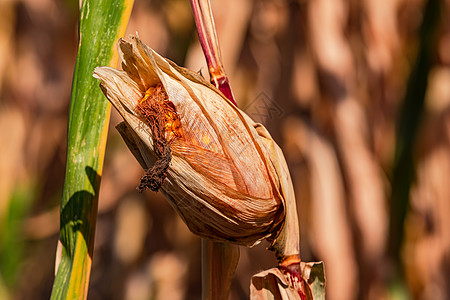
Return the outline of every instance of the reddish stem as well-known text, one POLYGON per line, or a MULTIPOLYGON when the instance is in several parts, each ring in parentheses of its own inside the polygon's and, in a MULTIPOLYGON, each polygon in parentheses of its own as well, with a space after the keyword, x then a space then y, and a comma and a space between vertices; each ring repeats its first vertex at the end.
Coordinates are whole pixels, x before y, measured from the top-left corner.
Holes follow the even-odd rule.
POLYGON ((215 85, 232 103, 236 105, 231 89, 228 78, 223 67, 217 35, 213 16, 209 0, 191 0, 191 5, 192 7, 196 25, 199 38, 207 63, 210 76, 211 83, 215 85))

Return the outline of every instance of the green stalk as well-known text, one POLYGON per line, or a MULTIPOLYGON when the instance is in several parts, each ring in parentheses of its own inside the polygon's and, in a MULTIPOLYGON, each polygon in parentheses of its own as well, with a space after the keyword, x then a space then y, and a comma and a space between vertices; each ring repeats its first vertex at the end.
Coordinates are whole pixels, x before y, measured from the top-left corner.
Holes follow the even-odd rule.
POLYGON ((425 98, 428 82, 428 75, 433 63, 433 59, 436 55, 437 43, 437 36, 442 17, 441 16, 441 9, 444 5, 441 0, 428 0, 425 7, 420 34, 420 42, 417 57, 408 82, 402 109, 397 126, 397 136, 395 158, 393 169, 391 200, 390 223, 389 256, 398 265, 400 261, 400 252, 403 241, 404 223, 409 205, 409 197, 411 184, 415 173, 413 158, 414 145, 419 128, 422 115, 424 110, 425 98))
POLYGON ((404 224, 409 207, 410 197, 410 190, 415 173, 414 159, 413 159, 416 140, 417 135, 419 131, 425 103, 425 96, 428 84, 428 76, 437 50, 437 36, 442 20, 442 8, 445 4, 440 0, 428 0, 425 5, 420 34, 419 47, 417 57, 409 78, 401 112, 397 126, 397 137, 393 170, 392 186, 390 206, 390 226, 388 250, 388 257, 393 265, 393 271, 389 276, 389 287, 392 297, 409 297, 401 261, 401 250, 404 240, 404 224))
POLYGON ((64 188, 61 203, 60 226, 60 240, 58 246, 56 264, 56 275, 52 292, 51 299, 86 299, 87 295, 93 254, 94 237, 98 203, 98 194, 101 177, 110 113, 110 106, 98 87, 98 82, 91 75, 96 66, 105 65, 116 66, 118 57, 115 46, 117 39, 124 34, 134 0, 84 0, 81 5, 79 29, 79 48, 74 72, 68 126, 68 137, 66 171, 64 188))

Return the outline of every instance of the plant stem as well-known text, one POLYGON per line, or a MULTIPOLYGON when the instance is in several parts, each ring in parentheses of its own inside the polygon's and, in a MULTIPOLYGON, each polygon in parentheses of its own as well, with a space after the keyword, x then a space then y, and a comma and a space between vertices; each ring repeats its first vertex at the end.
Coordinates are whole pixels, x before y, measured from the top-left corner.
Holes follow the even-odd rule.
POLYGON ((227 300, 232 281, 239 258, 239 246, 226 242, 216 242, 204 239, 202 239, 202 300, 227 300))
POLYGON ((228 99, 236 105, 231 89, 228 78, 223 67, 218 39, 216 33, 214 20, 211 9, 209 0, 191 0, 191 5, 192 7, 196 25, 199 38, 207 63, 211 83, 215 85, 228 99))

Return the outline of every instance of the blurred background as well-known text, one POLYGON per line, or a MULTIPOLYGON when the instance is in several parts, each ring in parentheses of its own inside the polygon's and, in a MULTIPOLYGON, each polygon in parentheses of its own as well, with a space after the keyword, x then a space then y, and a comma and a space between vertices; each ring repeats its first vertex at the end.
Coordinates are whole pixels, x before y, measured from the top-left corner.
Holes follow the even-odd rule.
MULTIPOLYGON (((284 151, 295 187, 301 226, 301 256, 304 261, 325 261, 328 299, 450 299, 450 1, 424 0, 289 0, 212 0, 224 63, 239 106, 267 127, 284 151)), ((59 231, 59 206, 65 173, 66 133, 72 75, 77 49, 78 0, 0 0, 0 299, 48 299, 52 289, 55 254, 59 231)), ((192 235, 161 194, 149 192, 138 194, 136 187, 143 172, 128 150, 114 128, 121 118, 113 111, 102 180, 89 299, 201 299, 200 239, 192 235)), ((138 33, 142 40, 164 56, 207 77, 208 73, 197 38, 188 0, 136 0, 127 33, 138 33)), ((248 299, 251 274, 277 265, 272 253, 265 250, 266 242, 251 249, 241 248, 241 257, 229 299, 248 299)))

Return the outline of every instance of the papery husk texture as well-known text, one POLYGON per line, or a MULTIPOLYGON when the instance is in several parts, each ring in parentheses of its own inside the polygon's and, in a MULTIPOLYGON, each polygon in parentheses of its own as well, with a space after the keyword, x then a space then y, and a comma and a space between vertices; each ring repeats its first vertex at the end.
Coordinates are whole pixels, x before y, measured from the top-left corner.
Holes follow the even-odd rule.
POLYGON ((161 84, 174 108, 179 125, 176 132, 170 129, 172 124, 165 124, 167 130, 165 139, 171 150, 171 160, 160 190, 183 219, 192 232, 202 237, 220 241, 229 241, 242 245, 251 246, 266 238, 270 241, 279 259, 287 255, 298 254, 298 226, 292 184, 282 152, 262 125, 255 123, 232 103, 217 89, 194 72, 179 67, 158 55, 133 35, 130 42, 119 40, 119 50, 122 60, 122 70, 100 67, 95 69, 94 76, 100 80, 103 92, 126 121, 117 127, 133 153, 145 170, 151 168, 158 159, 151 124, 146 123, 136 108, 149 89, 161 84), (286 229, 291 231, 292 239, 287 239, 286 229), (293 210, 287 214, 287 205, 293 206, 293 210), (277 245, 277 237, 283 240, 282 245, 277 245), (286 225, 286 218, 289 214, 290 225, 286 225))

